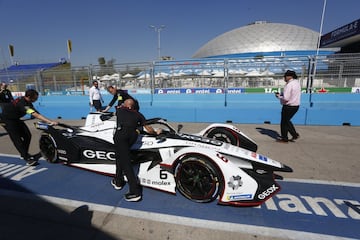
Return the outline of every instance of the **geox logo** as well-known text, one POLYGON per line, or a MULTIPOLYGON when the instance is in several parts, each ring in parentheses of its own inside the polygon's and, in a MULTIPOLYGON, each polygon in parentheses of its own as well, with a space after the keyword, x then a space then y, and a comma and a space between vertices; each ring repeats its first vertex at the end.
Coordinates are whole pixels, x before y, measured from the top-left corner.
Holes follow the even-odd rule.
POLYGON ((89 150, 85 150, 84 149, 83 154, 86 158, 94 159, 105 160, 110 160, 114 161, 116 160, 114 152, 99 151, 89 150))
POLYGON ((280 188, 274 184, 266 190, 260 194, 258 196, 259 199, 264 199, 269 196, 273 193, 277 191, 280 188))

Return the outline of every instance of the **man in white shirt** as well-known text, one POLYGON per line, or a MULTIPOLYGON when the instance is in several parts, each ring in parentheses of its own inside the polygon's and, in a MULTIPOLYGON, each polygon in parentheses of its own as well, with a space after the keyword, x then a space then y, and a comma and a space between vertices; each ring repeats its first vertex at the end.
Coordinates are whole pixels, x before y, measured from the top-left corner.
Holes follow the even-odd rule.
POLYGON ((301 95, 301 87, 299 81, 297 80, 297 76, 295 72, 290 70, 287 70, 284 75, 284 79, 286 83, 282 94, 276 93, 276 97, 279 99, 281 104, 282 104, 281 121, 280 125, 281 129, 281 137, 277 139, 278 142, 285 143, 289 142, 288 133, 292 136, 291 141, 297 140, 300 136, 297 132, 291 120, 298 110, 300 105, 301 95))
POLYGON ((98 87, 98 83, 95 79, 95 81, 93 81, 93 85, 89 90, 89 94, 90 106, 95 108, 97 112, 102 110, 102 103, 104 103, 100 90, 98 87))

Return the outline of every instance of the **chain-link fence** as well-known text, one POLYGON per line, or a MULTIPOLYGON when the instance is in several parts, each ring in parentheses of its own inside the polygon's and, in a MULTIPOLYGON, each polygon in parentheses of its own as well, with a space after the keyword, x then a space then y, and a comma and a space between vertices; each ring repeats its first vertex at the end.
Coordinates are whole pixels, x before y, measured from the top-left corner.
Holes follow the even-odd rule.
POLYGON ((303 88, 309 91, 315 88, 343 88, 360 87, 360 54, 337 54, 333 55, 309 56, 293 56, 267 57, 259 56, 252 58, 220 59, 196 59, 177 61, 165 61, 149 63, 137 63, 102 65, 94 65, 78 67, 73 67, 69 64, 61 64, 49 69, 31 69, 9 70, 5 69, 0 71, 0 80, 9 83, 11 91, 23 91, 28 88, 34 88, 43 93, 72 92, 85 95, 93 80, 99 80, 100 86, 115 85, 124 89, 148 89, 153 90, 157 88, 205 88, 210 87, 227 89, 228 88, 243 88, 247 89, 266 88, 276 88, 284 86, 283 73, 289 69, 296 71, 303 88))

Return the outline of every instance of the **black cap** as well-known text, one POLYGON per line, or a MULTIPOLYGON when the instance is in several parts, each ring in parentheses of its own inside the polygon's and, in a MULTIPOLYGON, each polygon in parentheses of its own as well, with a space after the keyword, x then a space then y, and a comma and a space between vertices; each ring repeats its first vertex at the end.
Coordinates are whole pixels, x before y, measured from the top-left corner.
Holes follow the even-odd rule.
POLYGON ((284 77, 289 76, 294 77, 292 78, 297 79, 297 75, 296 75, 295 71, 289 70, 287 70, 284 75, 284 77))

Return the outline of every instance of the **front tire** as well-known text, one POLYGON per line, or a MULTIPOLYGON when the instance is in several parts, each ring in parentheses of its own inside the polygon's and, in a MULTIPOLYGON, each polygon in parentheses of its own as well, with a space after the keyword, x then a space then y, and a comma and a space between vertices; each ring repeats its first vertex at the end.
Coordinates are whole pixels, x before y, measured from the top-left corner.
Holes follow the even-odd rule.
POLYGON ((184 159, 177 165, 175 173, 175 179, 177 188, 181 194, 192 201, 201 203, 210 202, 216 199, 220 192, 223 188, 223 184, 222 177, 218 170, 209 159, 203 156, 199 155, 192 155, 194 156, 189 156, 184 159))
POLYGON ((42 134, 39 141, 40 149, 42 155, 48 162, 55 163, 58 161, 57 150, 56 143, 52 136, 49 134, 42 134))

